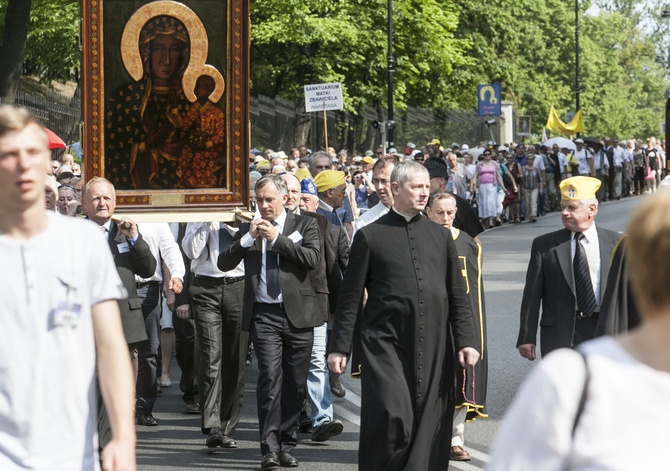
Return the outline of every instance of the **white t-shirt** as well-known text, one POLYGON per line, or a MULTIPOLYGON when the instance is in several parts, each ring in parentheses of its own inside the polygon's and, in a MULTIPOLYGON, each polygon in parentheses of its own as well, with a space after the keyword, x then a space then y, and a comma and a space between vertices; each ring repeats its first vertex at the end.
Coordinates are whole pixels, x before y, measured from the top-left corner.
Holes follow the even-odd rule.
POLYGON ((106 241, 98 226, 90 221, 63 217, 49 212, 47 230, 25 241, 19 241, 0 234, 0 258, 3 267, 0 277, 0 323, 2 327, 2 339, 0 343, 0 470, 47 470, 51 471, 94 470, 99 468, 98 455, 96 396, 96 358, 90 306, 106 300, 123 298, 127 296, 119 277, 106 241), (58 245, 63 240, 77 240, 76 250, 64 250, 58 245))
POLYGON ((564 470, 665 470, 670 462, 670 374, 653 369, 630 356, 613 338, 605 337, 585 343, 580 347, 586 353, 591 377, 586 402, 573 439, 571 433, 583 387, 585 374, 584 363, 578 351, 564 349, 553 352, 540 363, 523 384, 499 429, 492 450, 489 470, 541 471, 564 470))

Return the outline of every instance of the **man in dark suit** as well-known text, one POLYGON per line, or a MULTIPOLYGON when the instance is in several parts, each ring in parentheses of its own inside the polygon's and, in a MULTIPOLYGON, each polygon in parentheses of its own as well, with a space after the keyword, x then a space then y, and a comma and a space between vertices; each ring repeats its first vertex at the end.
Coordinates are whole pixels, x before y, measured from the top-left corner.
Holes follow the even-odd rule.
POLYGON ((566 179, 560 183, 562 220, 565 228, 536 238, 533 243, 521 308, 521 319, 517 346, 521 355, 531 361, 536 358, 536 340, 538 324, 541 328, 541 348, 543 356, 558 348, 572 348, 594 336, 607 279, 611 255, 619 238, 619 234, 596 226, 595 222, 598 206, 596 192, 600 185, 600 179, 579 176, 566 179), (540 320, 540 305, 542 305, 542 316, 540 320))
MULTIPOLYGON (((137 226, 131 219, 124 217, 117 222, 112 220, 116 203, 115 189, 109 180, 95 176, 86 184, 83 195, 83 208, 88 218, 100 226, 104 232, 116 265, 119 275, 128 294, 128 299, 119 300, 119 306, 124 334, 130 350, 134 350, 137 343, 148 340, 140 301, 137 294, 135 275, 146 277, 152 276, 156 269, 157 262, 148 245, 139 232, 137 226)), ((111 438, 111 431, 106 411, 99 400, 98 422, 100 441, 100 446, 104 447, 111 438)))
POLYGON ((243 259, 245 264, 245 286, 242 329, 246 331, 250 329, 258 360, 259 374, 257 386, 257 398, 262 454, 261 468, 268 469, 279 466, 292 467, 299 465, 291 453, 297 442, 297 426, 303 400, 313 339, 314 327, 321 324, 315 293, 308 273, 319 265, 320 245, 317 222, 312 218, 292 214, 283 209, 288 197, 286 184, 281 176, 271 174, 263 177, 255 185, 256 200, 261 217, 241 226, 230 245, 219 254, 218 267, 221 271, 233 270, 243 259))

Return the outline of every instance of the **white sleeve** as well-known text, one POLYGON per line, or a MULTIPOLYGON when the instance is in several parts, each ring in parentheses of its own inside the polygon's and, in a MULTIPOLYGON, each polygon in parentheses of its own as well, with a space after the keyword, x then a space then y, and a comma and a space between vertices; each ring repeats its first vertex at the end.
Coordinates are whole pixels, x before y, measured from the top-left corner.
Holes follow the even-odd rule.
POLYGON ((167 223, 162 223, 159 227, 159 249, 161 258, 165 263, 170 273, 171 278, 177 278, 183 281, 185 273, 185 267, 181 252, 178 245, 175 240, 171 230, 167 223))
POLYGON ((579 353, 566 349, 554 352, 542 360, 522 385, 514 401, 508 410, 498 430, 491 452, 491 461, 487 467, 488 471, 538 471, 566 470, 572 447, 572 428, 584 385, 585 375, 584 363, 579 353))
POLYGON ((186 228, 185 235, 182 241, 182 248, 184 252, 191 260, 197 260, 206 246, 211 228, 211 223, 205 222, 200 222, 198 223, 188 223, 186 228))

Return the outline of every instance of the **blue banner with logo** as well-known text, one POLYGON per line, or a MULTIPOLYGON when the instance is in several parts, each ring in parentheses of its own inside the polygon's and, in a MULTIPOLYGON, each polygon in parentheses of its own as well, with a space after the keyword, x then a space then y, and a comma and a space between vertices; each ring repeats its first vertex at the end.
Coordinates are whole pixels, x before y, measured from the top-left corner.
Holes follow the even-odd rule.
POLYGON ((478 116, 501 116, 501 87, 499 83, 492 83, 494 84, 480 85, 477 87, 478 109, 478 116))

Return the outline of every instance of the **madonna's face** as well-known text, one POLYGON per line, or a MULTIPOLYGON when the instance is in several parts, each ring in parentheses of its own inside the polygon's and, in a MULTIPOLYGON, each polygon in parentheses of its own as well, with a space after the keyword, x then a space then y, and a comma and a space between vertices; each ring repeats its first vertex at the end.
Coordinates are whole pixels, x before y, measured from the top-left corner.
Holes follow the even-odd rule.
POLYGON ((152 81, 158 85, 165 85, 169 84, 182 65, 183 55, 186 44, 170 35, 158 35, 150 44, 152 81))

